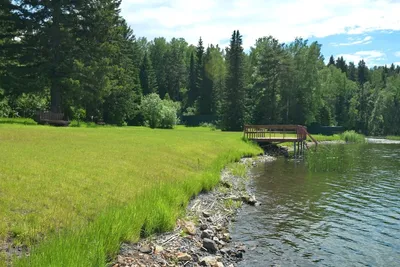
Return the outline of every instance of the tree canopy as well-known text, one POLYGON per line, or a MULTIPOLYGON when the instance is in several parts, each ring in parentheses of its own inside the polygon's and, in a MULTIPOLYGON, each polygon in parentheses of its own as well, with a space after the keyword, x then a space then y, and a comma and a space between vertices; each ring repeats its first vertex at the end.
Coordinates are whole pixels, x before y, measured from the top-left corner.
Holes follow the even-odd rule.
MULTIPOLYGON (((320 43, 299 39, 285 44, 270 36, 259 38, 248 52, 244 52, 240 30, 233 31, 229 46, 225 50, 214 44, 204 44, 201 38, 196 46, 190 45, 182 38, 166 39, 162 37, 151 40, 141 37, 137 38, 120 14, 120 0, 66 1, 5 0, 0 2, 0 116, 34 116, 36 110, 50 110, 64 113, 67 119, 80 118, 84 113, 87 120, 94 118, 113 124, 141 125, 149 122, 149 114, 144 114, 149 110, 148 99, 143 103, 143 99, 147 96, 157 94, 161 100, 180 102, 174 109, 180 114, 212 118, 224 130, 241 130, 245 123, 264 124, 304 124, 339 125, 368 134, 400 134, 400 65, 368 67, 365 61, 347 62, 342 56, 335 59, 332 55, 325 65, 320 43)), ((165 115, 173 109, 165 108, 165 115)))

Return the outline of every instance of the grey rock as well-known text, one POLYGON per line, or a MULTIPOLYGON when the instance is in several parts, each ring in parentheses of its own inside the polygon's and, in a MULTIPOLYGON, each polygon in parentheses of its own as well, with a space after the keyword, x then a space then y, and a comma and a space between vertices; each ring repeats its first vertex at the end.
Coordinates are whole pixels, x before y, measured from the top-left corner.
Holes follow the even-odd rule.
POLYGON ((202 239, 206 238, 211 239, 213 237, 213 233, 212 230, 208 229, 206 230, 205 230, 201 233, 201 237, 202 239))
POLYGON ((201 231, 208 229, 208 225, 207 224, 203 224, 200 226, 200 230, 203 230, 201 231))
POLYGON ((203 240, 203 247, 207 249, 209 252, 214 253, 218 251, 218 248, 216 244, 213 240, 206 238, 204 239, 203 240))
POLYGON ((251 196, 247 203, 254 206, 257 202, 257 201, 254 195, 252 196, 251 196))
POLYGON ((199 260, 200 265, 205 266, 218 267, 218 262, 216 258, 211 256, 207 256, 202 258, 199 260))
POLYGON ((139 250, 141 253, 150 254, 152 251, 151 247, 148 245, 143 245, 139 250))
POLYGON ((208 211, 204 211, 202 212, 203 216, 203 217, 207 218, 211 217, 211 213, 207 212, 208 211))
POLYGON ((228 242, 229 242, 231 238, 229 233, 224 233, 222 239, 223 241, 228 242))
POLYGON ((192 259, 192 258, 189 254, 185 253, 179 253, 177 256, 178 261, 191 261, 192 259))
POLYGON ((232 252, 230 248, 223 248, 220 250, 221 254, 225 255, 226 254, 230 254, 232 252))

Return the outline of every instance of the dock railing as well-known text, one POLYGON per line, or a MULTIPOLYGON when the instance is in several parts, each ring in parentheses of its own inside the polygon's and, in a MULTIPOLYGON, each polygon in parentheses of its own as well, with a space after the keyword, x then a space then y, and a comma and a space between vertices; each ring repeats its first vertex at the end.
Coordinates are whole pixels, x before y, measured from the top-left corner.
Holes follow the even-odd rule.
POLYGON ((299 125, 244 125, 244 136, 248 139, 257 141, 272 142, 301 142, 306 140, 308 136, 316 145, 317 142, 307 131, 306 127, 299 125))

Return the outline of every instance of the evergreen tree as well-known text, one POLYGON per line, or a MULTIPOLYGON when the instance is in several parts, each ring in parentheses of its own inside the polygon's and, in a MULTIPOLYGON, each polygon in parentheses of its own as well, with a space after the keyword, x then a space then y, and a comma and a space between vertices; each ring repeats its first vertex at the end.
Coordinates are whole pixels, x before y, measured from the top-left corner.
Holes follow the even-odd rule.
POLYGON ((327 65, 328 67, 332 65, 334 65, 335 67, 336 63, 335 65, 335 60, 333 56, 334 55, 331 55, 329 61, 327 65))
POLYGON ((167 52, 168 54, 168 46, 167 42, 165 38, 159 37, 161 38, 156 38, 151 42, 149 46, 150 54, 151 61, 156 75, 158 88, 158 95, 163 96, 168 92, 167 85, 167 81, 168 79, 166 73, 166 69, 168 69, 167 61, 168 59, 167 52))
POLYGON ((194 53, 191 53, 190 58, 189 75, 188 79, 189 83, 188 100, 188 107, 193 106, 197 97, 196 74, 195 61, 194 57, 194 53))
POLYGON ((357 69, 354 63, 352 62, 350 62, 348 68, 347 75, 348 79, 350 79, 352 81, 356 82, 357 80, 357 69))
POLYGON ((257 40, 255 53, 256 63, 253 78, 254 79, 252 92, 255 94, 255 98, 253 120, 256 124, 276 124, 280 122, 280 106, 281 108, 280 98, 281 82, 280 77, 282 73, 280 67, 284 52, 282 47, 277 40, 270 36, 270 37, 261 38, 257 40))
POLYGON ((357 80, 360 86, 363 86, 368 80, 368 69, 364 60, 360 60, 359 64, 358 62, 358 67, 357 74, 358 72, 357 80))
POLYGON ((204 55, 204 48, 202 38, 200 37, 197 48, 196 49, 196 68, 195 66, 196 74, 196 94, 195 101, 197 101, 200 96, 203 89, 204 71, 204 63, 203 59, 204 55))
POLYGON ((343 57, 338 57, 336 61, 336 67, 342 71, 343 73, 347 73, 347 66, 346 62, 343 57))
POLYGON ((199 114, 204 115, 210 115, 212 114, 213 104, 213 86, 214 88, 212 73, 211 53, 211 49, 212 48, 208 47, 203 59, 203 72, 202 70, 203 75, 202 80, 203 78, 201 85, 202 85, 199 93, 198 105, 199 109, 199 114))
POLYGON ((172 100, 177 101, 182 101, 182 97, 180 94, 180 89, 186 85, 187 77, 186 67, 185 63, 185 59, 187 44, 185 40, 181 38, 179 39, 173 37, 168 45, 169 49, 167 50, 166 57, 165 73, 167 78, 167 92, 170 96, 172 100))
POLYGON ((140 70, 140 81, 143 95, 147 95, 158 91, 156 78, 150 59, 146 51, 145 53, 142 62, 140 70))
POLYGON ((242 41, 242 37, 238 30, 233 32, 233 33, 229 48, 227 48, 226 60, 228 65, 227 70, 227 76, 224 96, 224 100, 222 104, 222 129, 230 131, 238 131, 242 129, 246 120, 245 119, 245 112, 246 114, 245 106, 246 100, 244 78, 243 52, 242 41))

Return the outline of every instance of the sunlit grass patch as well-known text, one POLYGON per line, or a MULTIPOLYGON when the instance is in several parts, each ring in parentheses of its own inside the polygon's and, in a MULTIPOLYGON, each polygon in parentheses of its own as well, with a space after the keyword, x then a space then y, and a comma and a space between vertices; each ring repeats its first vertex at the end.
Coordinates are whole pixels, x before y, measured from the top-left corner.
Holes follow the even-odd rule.
MULTIPOLYGON (((192 128, 178 127, 174 130, 151 129, 140 127, 61 128, 42 126, 2 125, 0 129, 0 209, 0 240, 10 240, 17 244, 23 244, 33 247, 30 257, 14 262, 15 266, 102 266, 118 249, 121 241, 134 241, 143 236, 172 229, 176 220, 192 196, 203 190, 209 190, 218 184, 221 169, 228 163, 239 159, 243 156, 259 154, 262 150, 254 145, 241 141, 241 133, 213 131, 207 128, 192 128)), ((232 171, 240 175, 243 171, 238 167, 232 171)))

